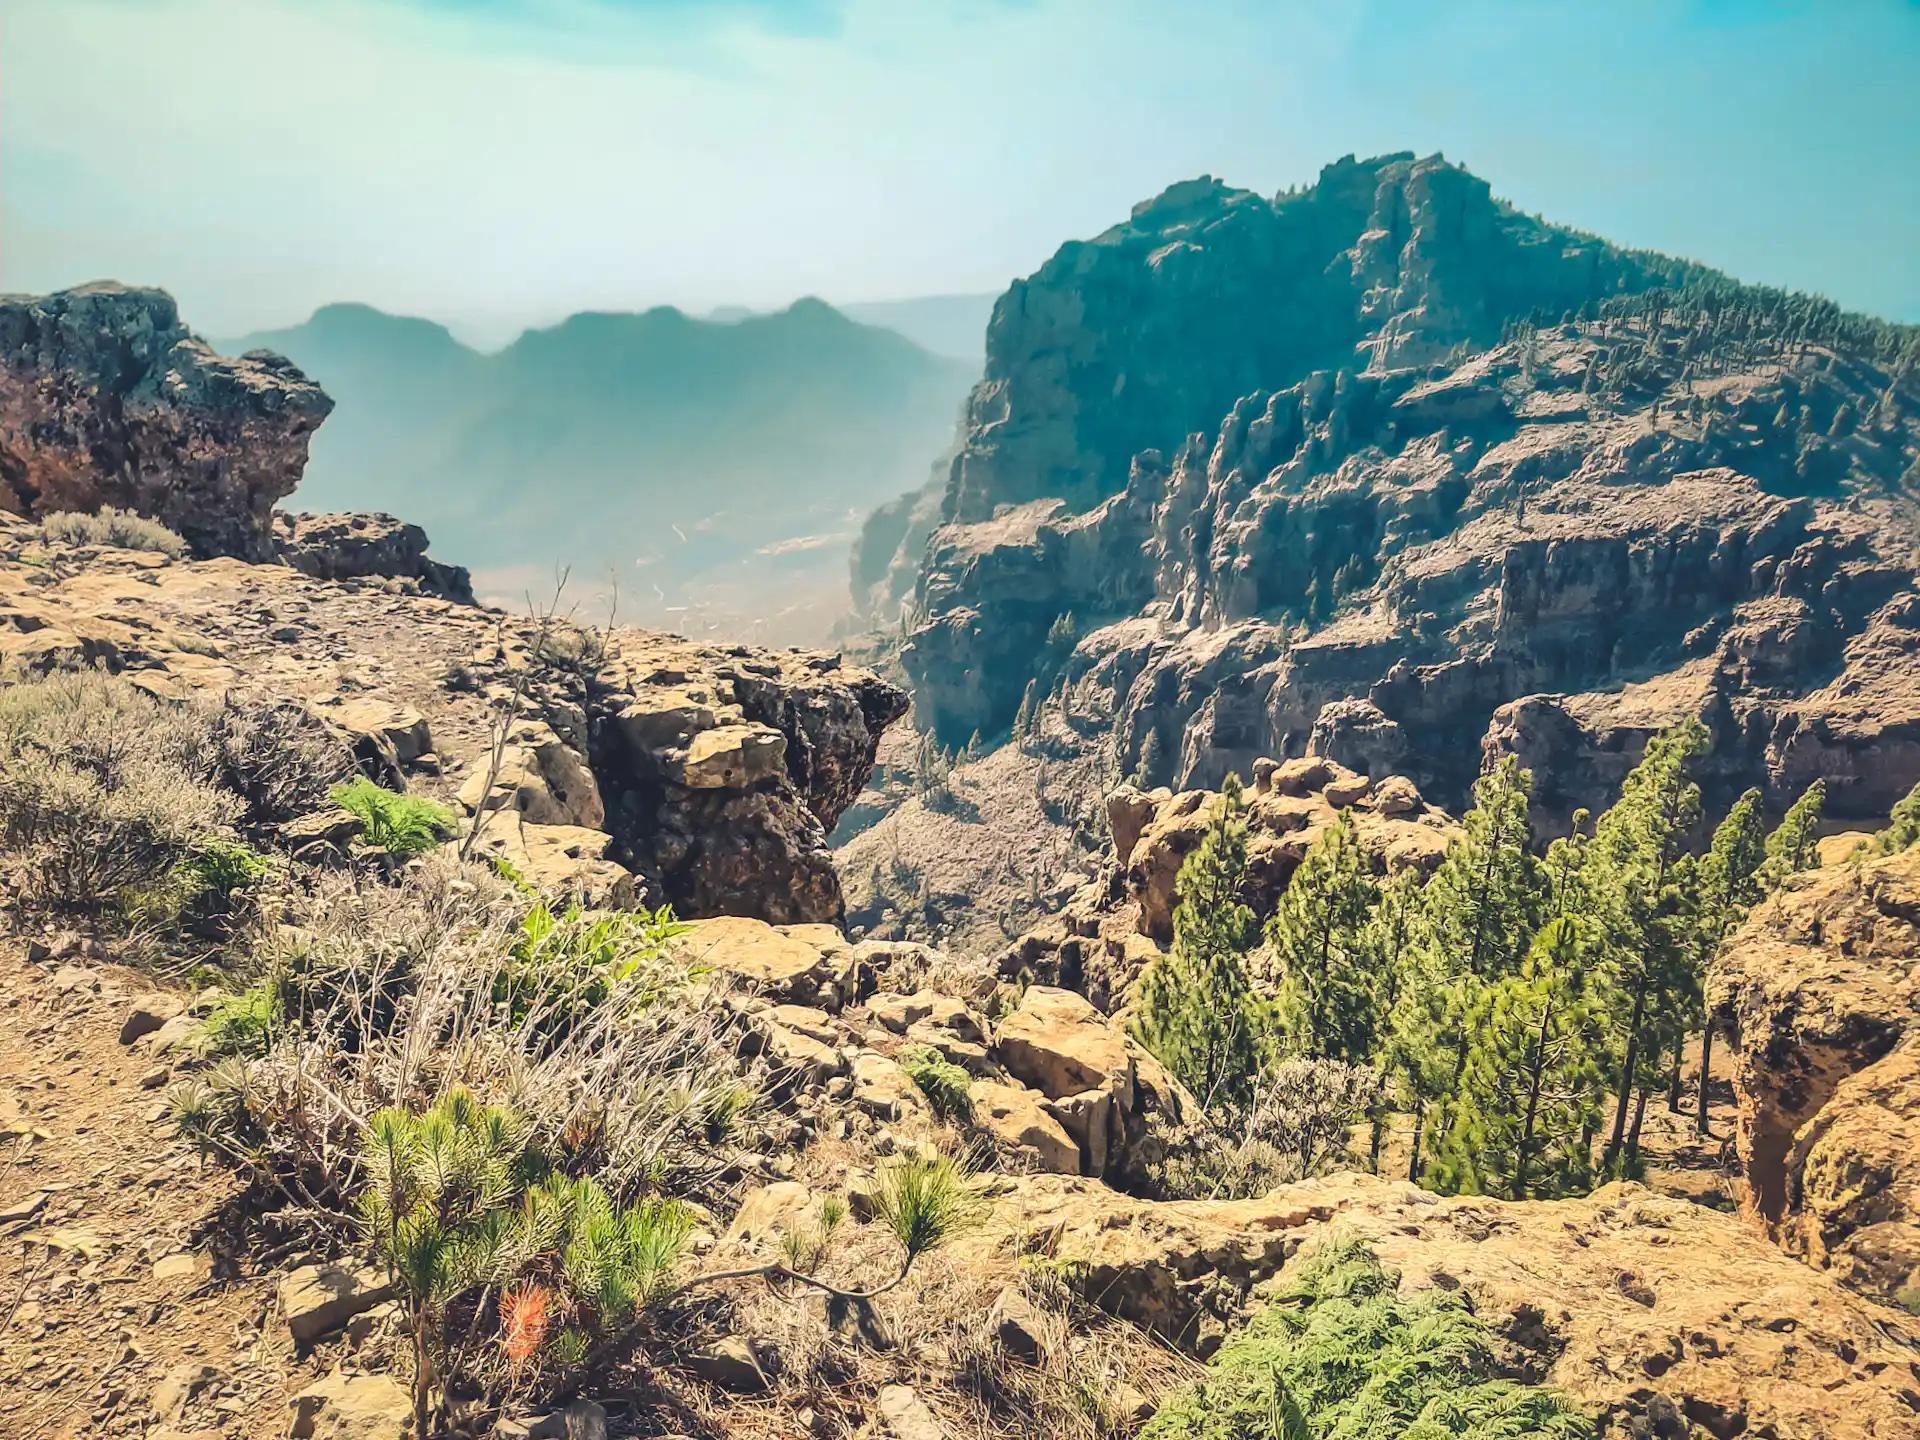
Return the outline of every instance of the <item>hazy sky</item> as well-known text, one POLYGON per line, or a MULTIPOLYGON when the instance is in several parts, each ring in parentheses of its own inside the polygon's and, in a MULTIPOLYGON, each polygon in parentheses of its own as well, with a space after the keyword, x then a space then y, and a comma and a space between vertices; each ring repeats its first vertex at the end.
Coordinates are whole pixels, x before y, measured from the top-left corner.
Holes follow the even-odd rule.
POLYGON ((1819 290, 1858 308, 1920 321, 1920 6, 1895 0, 1821 0, 1817 3, 1320 3, 1094 0, 0 0, 0 289, 38 291, 102 276, 172 288, 195 327, 215 335, 302 319, 316 304, 345 297, 442 319, 482 336, 586 306, 777 304, 807 292, 845 300, 998 289, 1070 237, 1094 234, 1171 181, 1206 171, 1263 191, 1305 180, 1343 152, 1445 151, 1524 208, 1631 243, 1686 254, 1744 277, 1819 290))

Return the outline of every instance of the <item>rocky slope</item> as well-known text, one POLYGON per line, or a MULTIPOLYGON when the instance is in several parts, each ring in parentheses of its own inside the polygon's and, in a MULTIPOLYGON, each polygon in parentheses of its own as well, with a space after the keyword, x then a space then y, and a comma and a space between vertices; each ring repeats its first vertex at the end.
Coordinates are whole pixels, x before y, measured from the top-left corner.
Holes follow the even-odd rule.
POLYGON ((1518 751, 1537 772, 1543 821, 1603 794, 1651 730, 1696 713, 1714 727, 1723 788, 1762 782, 1776 804, 1824 776, 1836 815, 1876 815, 1920 774, 1920 705, 1911 688, 1920 406, 1913 336, 1514 216, 1474 178, 1438 160, 1388 159, 1331 166, 1311 190, 1272 202, 1207 181, 1176 187, 1094 242, 1072 244, 1002 299, 989 335, 989 365, 915 581, 916 625, 902 653, 923 722, 952 744, 1005 728, 1029 687, 1057 694, 1074 731, 1153 783, 1209 784, 1260 755, 1324 754, 1378 775, 1402 770, 1442 800, 1457 801, 1486 751, 1518 751))
POLYGON ((299 482, 311 435, 333 407, 326 394, 284 358, 261 353, 234 360, 217 355, 182 323, 173 300, 162 291, 100 283, 44 297, 0 297, 0 509, 28 517, 112 505, 153 516, 183 536, 202 554, 271 559, 271 510, 299 482))
POLYGON ((1887 859, 1830 865, 1795 882, 1758 911, 1718 956, 1710 988, 1723 1024, 1733 1036, 1740 1119, 1737 1140, 1750 1208, 1785 1246, 1869 1294, 1913 1308, 1920 1303, 1920 848, 1887 859))
POLYGON ((1005 1205, 1021 1229, 997 1235, 999 1245, 1083 1267, 1084 1285, 1114 1311, 1204 1351, 1217 1344, 1238 1305, 1260 1303, 1288 1258, 1334 1234, 1364 1236, 1401 1275, 1403 1288, 1462 1290, 1505 1341, 1508 1374, 1550 1382, 1601 1413, 1607 1435, 1691 1437, 1775 1436, 1808 1440, 1895 1440, 1920 1425, 1920 1352, 1912 1320, 1854 1295, 1755 1241, 1737 1220, 1627 1184, 1612 1184, 1580 1200, 1513 1204, 1481 1199, 1443 1199, 1406 1184, 1360 1174, 1281 1186, 1262 1199, 1236 1202, 1149 1202, 1060 1176, 1010 1182, 1005 1205))
POLYGON ((503 851, 541 884, 579 887, 592 898, 672 902, 684 915, 735 913, 786 921, 834 921, 843 902, 825 836, 864 782, 880 732, 904 709, 904 697, 872 675, 826 654, 714 648, 634 629, 592 632, 456 603, 384 579, 324 581, 288 567, 227 559, 173 563, 151 552, 49 548, 28 526, 0 530, 0 658, 27 669, 86 663, 129 675, 155 694, 177 697, 237 690, 299 702, 352 737, 391 780, 458 800, 464 811, 485 810, 483 849, 503 851), (511 718, 496 768, 493 747, 511 718))

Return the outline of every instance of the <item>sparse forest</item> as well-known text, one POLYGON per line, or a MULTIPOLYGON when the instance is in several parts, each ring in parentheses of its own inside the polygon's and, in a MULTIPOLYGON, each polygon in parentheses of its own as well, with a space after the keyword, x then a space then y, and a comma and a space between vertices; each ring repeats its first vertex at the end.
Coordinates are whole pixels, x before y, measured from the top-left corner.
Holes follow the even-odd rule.
MULTIPOLYGON (((1825 790, 1817 783, 1767 832, 1757 791, 1744 795, 1709 829, 1695 776, 1709 745, 1705 727, 1693 720, 1655 737, 1608 810, 1541 848, 1528 821, 1531 776, 1511 757, 1481 778, 1459 833, 1431 878, 1383 878, 1344 813, 1308 850, 1262 932, 1246 904, 1245 800, 1232 780, 1218 799, 1206 840, 1181 866, 1172 948, 1140 980, 1134 1034, 1201 1098, 1217 1138, 1244 1149, 1256 1140, 1250 1122, 1278 1072, 1291 1065, 1361 1067, 1367 1094, 1356 1115, 1373 1120, 1369 1162, 1381 1165, 1383 1129, 1394 1123, 1406 1136, 1406 1176, 1436 1190, 1523 1199, 1583 1193, 1603 1178, 1639 1175, 1648 1104, 1695 1105, 1703 1126, 1712 1052, 1704 990, 1709 961, 1734 926, 1770 890, 1809 864, 1825 790), (1680 1079, 1687 1040, 1701 1041, 1698 1093, 1683 1096, 1680 1079)), ((1883 844, 1898 846, 1913 817, 1899 814, 1883 844)), ((1339 1144, 1322 1153, 1323 1164, 1352 1157, 1339 1144)))

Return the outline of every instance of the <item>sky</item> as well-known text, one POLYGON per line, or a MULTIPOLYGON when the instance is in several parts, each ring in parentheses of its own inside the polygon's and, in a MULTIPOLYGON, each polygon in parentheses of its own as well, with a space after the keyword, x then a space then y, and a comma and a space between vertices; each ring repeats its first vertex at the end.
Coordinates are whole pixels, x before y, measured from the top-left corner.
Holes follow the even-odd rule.
POLYGON ((582 308, 775 306, 807 293, 843 301, 999 290, 1070 238, 1094 235, 1171 182, 1205 172, 1263 192, 1306 181, 1343 153, 1442 152, 1490 180, 1495 193, 1548 218, 1900 319, 1920 321, 1920 7, 1902 0, 1448 3, 1074 0, 0 0, 0 290, 38 292, 101 277, 170 288, 194 328, 216 336, 287 324, 336 299, 433 317, 484 343, 582 308))

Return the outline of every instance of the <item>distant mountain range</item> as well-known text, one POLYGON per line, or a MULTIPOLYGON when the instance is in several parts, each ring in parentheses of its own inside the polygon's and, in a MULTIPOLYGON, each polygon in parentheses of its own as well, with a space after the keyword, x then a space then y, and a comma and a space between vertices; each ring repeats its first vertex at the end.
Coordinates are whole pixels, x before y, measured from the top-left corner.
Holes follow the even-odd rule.
MULTIPOLYGON (((667 306, 640 313, 585 313, 524 335, 495 355, 471 350, 440 325, 355 304, 327 305, 301 325, 213 342, 229 354, 259 348, 285 354, 326 388, 338 407, 314 438, 310 468, 290 504, 302 510, 386 509, 426 526, 438 557, 472 567, 480 593, 508 602, 549 589, 557 567, 572 567, 571 594, 598 608, 601 592, 618 585, 621 618, 694 633, 717 631, 781 643, 819 640, 845 606, 848 545, 864 514, 921 477, 950 439, 978 362, 933 353, 893 330, 859 322, 820 300, 804 299, 777 313, 699 320, 667 306)), ((956 335, 970 297, 897 303, 893 308, 923 332, 956 335)))

